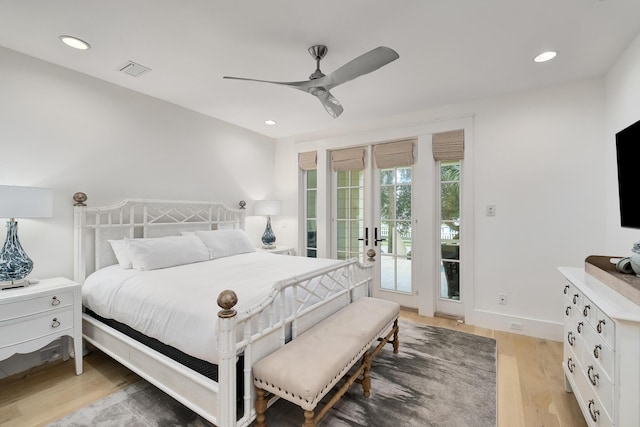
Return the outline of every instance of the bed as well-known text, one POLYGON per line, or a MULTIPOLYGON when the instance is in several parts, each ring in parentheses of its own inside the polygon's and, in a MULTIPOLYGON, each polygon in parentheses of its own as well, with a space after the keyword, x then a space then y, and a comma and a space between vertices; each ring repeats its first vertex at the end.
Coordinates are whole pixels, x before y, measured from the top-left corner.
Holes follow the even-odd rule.
POLYGON ((370 295, 373 253, 365 264, 354 259, 344 261, 295 257, 257 252, 243 241, 245 211, 214 202, 147 200, 129 199, 108 207, 88 207, 84 193, 75 193, 74 198, 74 279, 83 285, 83 336, 86 342, 107 354, 218 427, 247 426, 255 419, 255 397, 251 369, 254 364, 322 320, 361 297, 370 295), (119 250, 126 245, 128 258, 119 250), (155 300, 156 306, 145 305, 155 300))

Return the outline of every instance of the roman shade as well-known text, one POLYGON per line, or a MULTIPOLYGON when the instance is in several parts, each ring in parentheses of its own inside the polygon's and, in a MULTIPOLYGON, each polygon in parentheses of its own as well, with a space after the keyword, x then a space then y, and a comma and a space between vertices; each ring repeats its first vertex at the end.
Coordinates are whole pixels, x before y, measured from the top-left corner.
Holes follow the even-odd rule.
POLYGON ((464 130, 462 129, 433 134, 432 141, 432 150, 434 159, 442 161, 453 160, 460 160, 464 158, 464 130))
POLYGON ((415 143, 411 140, 405 140, 407 141, 402 141, 380 144, 374 146, 374 156, 377 168, 381 169, 386 168, 400 167, 407 166, 411 166, 414 162, 413 147, 415 143))
POLYGON ((335 171, 363 170, 365 165, 365 147, 356 147, 347 149, 332 151, 331 156, 332 166, 335 171))
POLYGON ((309 152, 298 153, 298 160, 299 168, 306 171, 311 170, 317 170, 317 151, 311 151, 309 152))

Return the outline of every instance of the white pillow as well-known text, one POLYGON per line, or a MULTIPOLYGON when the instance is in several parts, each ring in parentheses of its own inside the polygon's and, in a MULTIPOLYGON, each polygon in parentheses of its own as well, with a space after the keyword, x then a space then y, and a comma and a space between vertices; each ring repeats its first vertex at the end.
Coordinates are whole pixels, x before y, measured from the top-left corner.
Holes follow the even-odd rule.
POLYGON ((128 240, 128 251, 134 269, 143 270, 152 270, 198 262, 209 260, 209 252, 207 248, 199 238, 195 236, 166 236, 168 237, 152 238, 132 239, 128 240))
POLYGON ((129 239, 126 238, 121 240, 108 240, 115 255, 119 265, 125 269, 129 269, 133 268, 132 263, 128 251, 128 243, 127 243, 129 239))
POLYGON ((255 249, 250 240, 244 231, 239 229, 225 229, 221 230, 201 231, 196 231, 196 235, 201 239, 209 250, 210 259, 225 257, 244 253, 255 252, 255 249))

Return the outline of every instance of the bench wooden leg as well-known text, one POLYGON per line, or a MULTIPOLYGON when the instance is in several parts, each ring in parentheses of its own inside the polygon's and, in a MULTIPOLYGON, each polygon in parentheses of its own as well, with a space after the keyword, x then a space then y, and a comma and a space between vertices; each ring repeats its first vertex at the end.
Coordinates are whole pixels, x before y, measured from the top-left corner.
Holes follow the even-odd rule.
POLYGON ((309 411, 305 410, 304 413, 305 421, 302 427, 316 427, 316 424, 314 411, 309 411))
POLYGON ((363 378, 361 383, 363 390, 363 394, 365 398, 370 398, 371 380, 370 376, 371 362, 371 358, 367 352, 363 358, 362 364, 364 365, 363 378))
POLYGON ((399 350, 399 337, 398 339, 399 331, 398 320, 397 318, 394 322, 394 327, 395 333, 394 331, 393 347, 394 349, 392 353, 397 354, 399 350))
POLYGON ((265 390, 260 388, 256 387, 257 397, 255 404, 256 414, 256 423, 255 427, 267 427, 266 419, 265 414, 267 407, 267 401, 265 398, 265 390))

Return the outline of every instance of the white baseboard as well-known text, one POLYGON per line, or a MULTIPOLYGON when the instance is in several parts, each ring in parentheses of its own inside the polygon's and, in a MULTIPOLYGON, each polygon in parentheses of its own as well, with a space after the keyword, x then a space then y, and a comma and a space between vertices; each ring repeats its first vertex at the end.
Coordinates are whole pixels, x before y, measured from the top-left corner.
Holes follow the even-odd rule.
POLYGON ((470 316, 466 315, 465 322, 472 325, 507 332, 525 335, 555 341, 563 341, 563 324, 549 321, 520 317, 482 310, 473 310, 470 316))

